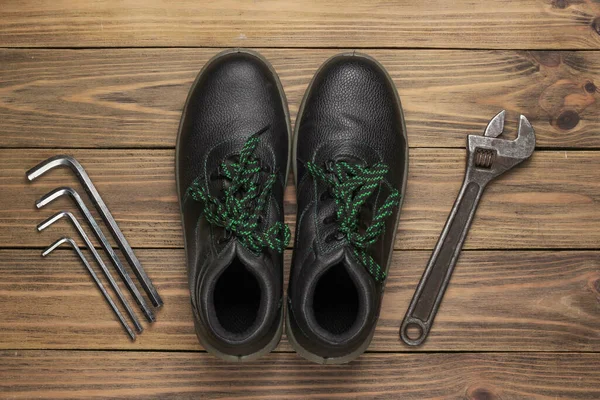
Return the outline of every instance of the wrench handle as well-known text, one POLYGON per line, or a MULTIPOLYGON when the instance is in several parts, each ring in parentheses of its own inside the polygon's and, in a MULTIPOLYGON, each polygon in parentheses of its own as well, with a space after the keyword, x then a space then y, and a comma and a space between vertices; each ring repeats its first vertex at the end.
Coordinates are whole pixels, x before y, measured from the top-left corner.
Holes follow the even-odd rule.
POLYGON ((400 328, 400 336, 406 344, 416 346, 421 345, 428 335, 450 279, 469 229, 478 204, 485 186, 466 178, 463 184, 442 232, 411 302, 400 328), (410 335, 407 331, 411 328, 416 328, 419 336, 410 335))

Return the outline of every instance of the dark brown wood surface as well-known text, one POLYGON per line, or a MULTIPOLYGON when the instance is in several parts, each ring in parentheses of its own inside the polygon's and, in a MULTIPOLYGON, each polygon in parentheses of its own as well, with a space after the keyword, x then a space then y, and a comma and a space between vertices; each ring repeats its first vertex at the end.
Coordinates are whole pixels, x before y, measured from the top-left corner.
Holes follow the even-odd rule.
MULTIPOLYGON (((463 253, 429 339, 422 347, 413 348, 403 345, 398 336, 399 319, 403 315, 429 256, 430 251, 395 251, 377 332, 369 350, 391 352, 428 351, 596 351, 600 346, 600 258, 596 251, 467 251, 463 253)), ((39 250, 0 250, 0 349, 58 349, 201 350, 194 333, 183 249, 138 250, 137 254, 167 303, 158 313, 157 321, 132 344, 124 334, 120 335, 119 328, 109 308, 72 251, 65 249, 42 260, 39 250)), ((63 224, 41 235, 49 242, 60 234, 70 234, 63 224)), ((276 351, 292 351, 284 339, 276 351)), ((291 251, 286 252, 286 265, 290 263, 291 251)))
POLYGON ((441 0, 396 2, 353 0, 332 0, 325 2, 317 0, 244 2, 236 0, 184 1, 166 2, 159 0, 105 0, 90 2, 63 0, 44 2, 29 0, 8 0, 0 10, 0 47, 142 47, 150 46, 297 47, 399 47, 552 49, 597 48, 600 44, 600 6, 593 0, 523 0, 497 1, 441 0))
MULTIPOLYGON (((4 78, 0 90, 0 147, 128 147, 174 147, 180 114, 190 86, 201 67, 219 49, 4 50, 0 50, 0 74, 4 78)), ((380 61, 389 71, 397 86, 406 116, 409 145, 413 147, 464 147, 467 134, 481 134, 489 119, 502 109, 508 110, 507 131, 514 133, 519 114, 525 114, 536 129, 537 146, 545 148, 600 148, 600 109, 597 103, 600 93, 594 80, 600 70, 600 51, 485 51, 443 50, 364 50, 380 61)), ((327 58, 345 50, 335 49, 258 49, 277 69, 285 89, 293 120, 305 90, 315 71, 327 58)))
MULTIPOLYGON (((0 240, 5 246, 18 247, 45 246, 49 240, 33 230, 39 220, 63 208, 72 208, 72 201, 66 197, 36 212, 34 202, 57 186, 72 185, 84 193, 68 169, 55 169, 31 183, 25 179, 25 171, 51 155, 62 153, 72 154, 83 163, 130 242, 136 247, 158 248, 183 246, 175 184, 173 150, 2 149, 0 155, 0 240)), ((579 248, 598 249, 600 242, 600 157, 597 151, 540 151, 521 166, 501 177, 487 188, 465 245, 467 249, 579 248)), ((433 249, 460 187, 465 167, 465 149, 411 149, 408 186, 396 243, 396 249, 433 249)), ((295 192, 290 182, 286 195, 286 221, 292 225, 295 220, 295 192)))
MULTIPOLYGON (((0 2, 0 398, 345 398, 426 399, 599 399, 600 391, 600 4, 595 0, 393 1, 238 1, 99 0, 95 2, 8 0, 0 2), (205 61, 225 47, 253 47, 270 61, 282 79, 293 121, 304 92, 317 67, 333 54, 358 49, 375 57, 388 69, 402 98, 410 145, 409 182, 379 324, 369 352, 347 366, 319 366, 299 358, 284 337, 274 353, 249 364, 224 363, 203 351, 194 334, 174 178, 174 148, 179 117, 190 85, 205 61), (41 259, 41 250, 62 235, 78 236, 64 221, 39 234, 34 225, 60 209, 76 211, 68 198, 37 211, 33 202, 56 186, 71 185, 84 192, 67 170, 54 170, 33 183, 26 182, 25 171, 47 157, 61 153, 74 154, 84 165, 166 302, 135 343, 129 341, 75 255, 66 248, 41 259), (537 149, 531 160, 492 183, 484 195, 429 339, 421 348, 408 348, 398 338, 398 327, 461 184, 464 171, 466 134, 481 134, 490 117, 506 108, 508 137, 514 134, 519 113, 527 116, 536 130, 537 149)), ((295 224, 295 194, 291 179, 286 195, 286 223, 295 224)), ((292 249, 284 257, 289 267, 292 249)))
POLYGON ((233 397, 243 399, 377 398, 418 400, 431 398, 474 399, 591 399, 600 397, 600 356, 595 354, 525 353, 520 354, 502 353, 367 354, 350 365, 321 366, 309 363, 293 353, 275 353, 243 366, 218 361, 204 353, 25 351, 0 351, 0 387, 0 395, 7 393, 13 398, 80 398, 82 394, 92 397, 115 398, 145 397, 164 398, 218 398, 233 397))

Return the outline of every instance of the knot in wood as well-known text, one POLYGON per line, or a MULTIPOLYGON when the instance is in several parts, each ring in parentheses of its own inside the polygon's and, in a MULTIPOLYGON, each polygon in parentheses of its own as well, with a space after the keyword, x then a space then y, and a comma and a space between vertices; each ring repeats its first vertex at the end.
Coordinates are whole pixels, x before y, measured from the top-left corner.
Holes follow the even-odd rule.
POLYGON ((579 114, 572 110, 566 110, 561 113, 558 117, 556 121, 557 127, 563 130, 568 130, 572 129, 577 126, 580 120, 579 114))

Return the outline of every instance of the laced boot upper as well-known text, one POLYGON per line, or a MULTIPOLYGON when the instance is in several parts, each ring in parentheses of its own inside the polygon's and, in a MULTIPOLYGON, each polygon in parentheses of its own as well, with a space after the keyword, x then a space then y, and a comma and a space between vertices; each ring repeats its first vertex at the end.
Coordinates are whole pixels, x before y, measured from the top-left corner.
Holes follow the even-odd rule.
POLYGON ((295 244, 288 293, 287 332, 292 344, 301 355, 316 362, 337 363, 348 362, 362 353, 368 346, 376 327, 388 270, 391 264, 401 202, 406 182, 408 151, 403 115, 395 85, 380 64, 368 56, 352 53, 335 56, 325 62, 316 74, 303 101, 296 122, 295 148, 297 209, 295 244))
POLYGON ((328 192, 334 200, 336 204, 335 216, 327 218, 324 222, 328 223, 335 222, 338 226, 339 231, 352 249, 354 255, 369 272, 377 282, 382 282, 386 276, 386 271, 374 259, 369 253, 369 246, 374 244, 385 229, 385 221, 392 213, 393 208, 399 204, 400 194, 397 189, 390 187, 390 193, 374 213, 372 219, 366 227, 360 224, 360 210, 381 184, 389 185, 384 178, 389 169, 384 163, 378 163, 370 167, 354 164, 344 161, 334 162, 329 160, 324 169, 312 162, 307 163, 307 169, 314 179, 322 180, 329 187, 328 192))
POLYGON ((290 123, 285 96, 276 73, 264 58, 252 51, 237 49, 223 51, 208 62, 193 83, 184 108, 177 139, 176 162, 177 185, 181 209, 189 287, 195 328, 200 343, 211 353, 229 361, 251 360, 273 349, 281 337, 283 317, 283 251, 290 238, 289 228, 284 225, 283 198, 289 165, 290 123))
POLYGON ((236 162, 223 162, 220 166, 220 174, 216 175, 229 182, 225 186, 221 197, 211 195, 207 185, 202 184, 203 178, 195 179, 187 190, 187 194, 196 201, 202 203, 204 216, 210 224, 224 228, 228 234, 228 239, 232 234, 243 246, 258 254, 265 247, 280 253, 284 251, 290 239, 290 231, 288 226, 278 221, 266 229, 262 225, 263 216, 266 206, 271 195, 271 189, 277 178, 277 172, 270 173, 265 181, 261 183, 260 174, 265 172, 260 163, 259 159, 253 155, 260 140, 260 135, 270 128, 267 126, 249 137, 236 158, 236 162))

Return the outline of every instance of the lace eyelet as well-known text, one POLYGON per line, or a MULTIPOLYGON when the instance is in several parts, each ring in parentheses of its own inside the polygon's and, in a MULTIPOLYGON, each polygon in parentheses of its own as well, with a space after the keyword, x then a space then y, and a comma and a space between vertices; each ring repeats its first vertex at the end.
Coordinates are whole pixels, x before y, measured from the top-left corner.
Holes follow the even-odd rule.
POLYGON ((223 236, 217 239, 217 243, 220 245, 225 243, 229 241, 232 237, 232 232, 226 229, 227 230, 224 230, 223 236))
POLYGON ((328 189, 327 191, 323 192, 319 197, 320 201, 325 201, 332 198, 331 194, 328 189))
POLYGON ((339 231, 337 231, 330 234, 325 237, 325 243, 330 243, 334 241, 342 241, 340 240, 344 239, 344 235, 339 231))
POLYGON ((328 159, 325 164, 325 167, 327 171, 333 172, 334 170, 334 164, 335 164, 334 160, 330 159, 328 159))

